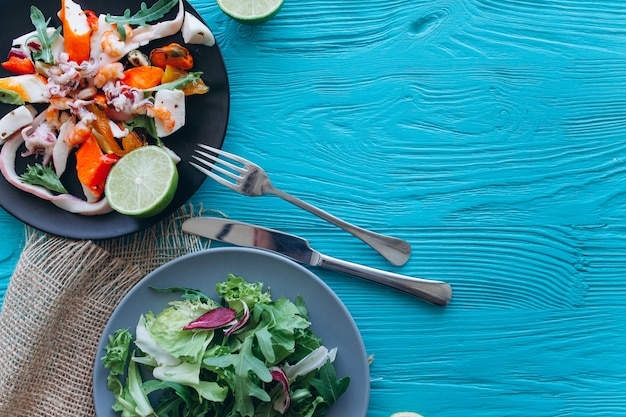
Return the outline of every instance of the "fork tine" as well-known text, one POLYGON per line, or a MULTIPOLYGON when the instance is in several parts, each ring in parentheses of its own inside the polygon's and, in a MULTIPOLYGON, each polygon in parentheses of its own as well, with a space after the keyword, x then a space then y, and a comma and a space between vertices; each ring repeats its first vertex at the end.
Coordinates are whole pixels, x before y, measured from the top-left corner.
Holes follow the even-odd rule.
POLYGON ((217 157, 211 154, 197 150, 196 149, 196 153, 203 156, 208 159, 212 160, 212 163, 201 159, 196 156, 192 156, 196 159, 211 167, 216 167, 217 169, 217 164, 221 164, 225 166, 230 169, 239 173, 244 173, 245 169, 230 162, 226 160, 217 157))
POLYGON ((237 184, 233 183, 229 181, 209 170, 189 160, 190 165, 197 169, 208 177, 214 180, 222 185, 227 187, 232 190, 237 191, 237 184))
MULTIPOLYGON (((242 180, 242 176, 227 170, 216 164, 223 161, 215 160, 216 163, 214 163, 204 160, 196 155, 192 155, 192 158, 204 165, 206 167, 211 169, 211 173, 216 171, 236 181, 242 180)), ((231 165, 232 168, 236 170, 240 175, 242 172, 236 168, 239 168, 230 164, 226 163, 227 165, 231 165)), ((197 152, 199 153, 206 156, 203 152, 197 152)))
POLYGON ((217 154, 224 157, 229 158, 240 163, 244 165, 247 164, 251 164, 250 162, 243 158, 234 154, 224 151, 218 148, 213 147, 209 145, 203 144, 199 144, 198 146, 204 149, 217 154))

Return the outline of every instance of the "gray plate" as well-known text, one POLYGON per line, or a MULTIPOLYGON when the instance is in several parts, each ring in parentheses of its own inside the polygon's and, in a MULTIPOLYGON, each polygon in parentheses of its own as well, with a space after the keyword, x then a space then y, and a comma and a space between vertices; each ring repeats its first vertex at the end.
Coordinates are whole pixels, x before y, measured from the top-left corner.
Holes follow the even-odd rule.
POLYGON ((338 347, 335 366, 338 377, 350 376, 351 382, 347 391, 329 411, 326 417, 366 417, 369 399, 369 372, 367 356, 359 331, 349 312, 333 291, 321 280, 307 269, 278 255, 256 249, 224 247, 206 250, 183 256, 162 266, 146 276, 123 299, 110 318, 99 344, 93 380, 95 410, 98 417, 114 417, 119 415, 110 408, 114 402, 113 395, 107 388, 106 378, 109 372, 101 365, 101 358, 110 335, 120 328, 128 328, 133 332, 140 315, 150 311, 157 313, 167 307, 168 302, 176 299, 176 295, 154 291, 150 287, 162 287, 177 286, 194 288, 217 300, 215 289, 216 283, 224 281, 229 273, 241 276, 249 281, 260 281, 271 291, 273 299, 285 296, 294 301, 297 295, 302 295, 306 303, 312 324, 312 329, 328 348, 338 347))

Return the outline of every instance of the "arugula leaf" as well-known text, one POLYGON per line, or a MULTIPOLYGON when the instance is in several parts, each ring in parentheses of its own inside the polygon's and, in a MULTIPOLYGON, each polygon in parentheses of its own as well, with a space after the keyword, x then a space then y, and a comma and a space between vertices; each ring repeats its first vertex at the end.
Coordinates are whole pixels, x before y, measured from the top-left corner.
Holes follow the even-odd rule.
POLYGON ((242 417, 250 416, 254 416, 254 404, 252 398, 253 397, 265 402, 270 402, 270 395, 251 379, 251 374, 255 375, 257 378, 266 383, 272 381, 271 373, 262 361, 253 355, 252 349, 253 341, 253 336, 251 335, 244 340, 239 353, 233 353, 217 357, 209 357, 202 360, 206 366, 222 368, 233 367, 236 377, 230 383, 235 399, 235 403, 233 407, 233 412, 238 412, 242 417))
POLYGON ((48 33, 48 24, 51 22, 49 17, 46 21, 41 10, 35 6, 31 6, 31 10, 30 17, 33 24, 35 26, 40 46, 40 50, 33 51, 32 55, 35 60, 39 60, 49 64, 54 64, 54 57, 52 53, 52 44, 61 32, 62 28, 60 27, 55 29, 53 33, 49 36, 48 33))
POLYGON ((169 82, 161 84, 157 86, 142 90, 145 92, 152 92, 160 90, 170 90, 179 89, 183 87, 187 84, 195 81, 200 78, 203 73, 201 72, 190 72, 185 76, 169 82))
POLYGON ((126 9, 123 14, 123 16, 112 16, 108 13, 105 19, 107 23, 117 23, 117 28, 122 40, 126 40, 126 31, 124 25, 126 24, 138 26, 148 25, 149 23, 160 19, 168 13, 173 7, 179 3, 179 0, 159 0, 149 8, 144 1, 141 3, 140 10, 132 16, 130 9, 126 9))
POLYGON ((149 287, 155 290, 161 292, 180 292, 184 293, 180 296, 185 300, 188 299, 191 301, 197 301, 203 303, 214 303, 210 298, 200 291, 195 289, 184 287, 166 287, 168 288, 149 287))
POLYGON ((20 176, 20 178, 23 182, 44 187, 49 190, 63 194, 68 193, 53 169, 52 166, 43 167, 40 163, 36 163, 34 166, 28 165, 27 167, 27 171, 20 176))
POLYGON ((295 330, 310 327, 310 322, 304 318, 299 316, 300 310, 291 301, 284 297, 271 304, 259 303, 255 304, 253 317, 259 323, 255 330, 255 334, 260 349, 268 363, 275 364, 282 361, 295 350, 295 330))
POLYGON ((157 416, 162 416, 169 415, 174 410, 178 410, 181 406, 192 407, 194 402, 198 400, 194 399, 193 390, 187 387, 182 384, 169 381, 162 381, 152 379, 154 380, 147 380, 143 382, 143 387, 147 395, 160 391, 161 397, 158 402, 158 404, 154 411, 157 416))
POLYGON ((297 329, 294 333, 296 345, 296 349, 287 359, 287 363, 295 363, 299 361, 321 346, 322 346, 322 342, 320 338, 314 335, 310 328, 305 329, 297 329))
POLYGON ((155 408, 155 412, 156 416, 185 417, 216 416, 223 415, 218 412, 221 408, 223 404, 210 401, 203 401, 199 399, 197 391, 182 384, 170 381, 148 380, 143 383, 144 390, 149 394, 159 391, 160 397, 158 404, 155 408))
POLYGON ((334 367, 330 361, 327 361, 325 365, 320 368, 319 375, 317 378, 311 380, 310 383, 323 397, 329 406, 335 403, 340 396, 347 390, 350 382, 350 377, 344 377, 340 379, 337 379, 334 367))
POLYGON ((138 115, 122 123, 124 127, 131 131, 137 128, 141 128, 145 130, 150 136, 157 140, 157 145, 160 146, 162 145, 161 139, 159 137, 157 133, 154 119, 146 115, 138 115))

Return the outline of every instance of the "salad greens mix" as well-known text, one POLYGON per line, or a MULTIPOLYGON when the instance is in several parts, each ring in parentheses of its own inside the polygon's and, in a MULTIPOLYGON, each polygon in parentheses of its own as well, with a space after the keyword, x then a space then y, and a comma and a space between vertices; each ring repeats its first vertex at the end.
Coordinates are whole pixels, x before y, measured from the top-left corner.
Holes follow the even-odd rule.
POLYGON ((323 416, 347 389, 350 381, 349 377, 337 378, 333 363, 337 349, 327 349, 313 333, 304 301, 299 295, 294 302, 284 297, 274 301, 261 283, 252 283, 229 273, 226 281, 217 284, 216 290, 221 299, 218 303, 197 290, 188 288, 168 288, 155 290, 181 293, 181 299, 169 303, 168 307, 158 314, 148 312, 139 318, 134 337, 128 329, 120 329, 110 336, 102 362, 109 372, 108 387, 115 396, 114 410, 125 416, 191 417, 195 416, 236 417, 271 416, 306 417, 323 416), (151 372, 152 378, 143 378, 151 372))

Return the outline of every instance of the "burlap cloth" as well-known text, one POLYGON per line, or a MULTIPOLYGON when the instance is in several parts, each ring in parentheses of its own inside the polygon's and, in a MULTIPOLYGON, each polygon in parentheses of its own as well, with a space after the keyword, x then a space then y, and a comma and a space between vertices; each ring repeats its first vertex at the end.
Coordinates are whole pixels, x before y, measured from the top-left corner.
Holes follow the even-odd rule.
POLYGON ((206 244, 201 239, 181 232, 181 224, 186 218, 199 215, 190 205, 149 229, 126 237, 102 241, 88 241, 70 240, 49 235, 27 227, 25 246, 10 281, 0 314, 0 417, 40 417, 95 416, 92 395, 92 373, 94 362, 102 353, 97 351, 97 345, 109 317, 119 302, 131 287, 149 272, 178 256, 205 248, 206 244))

